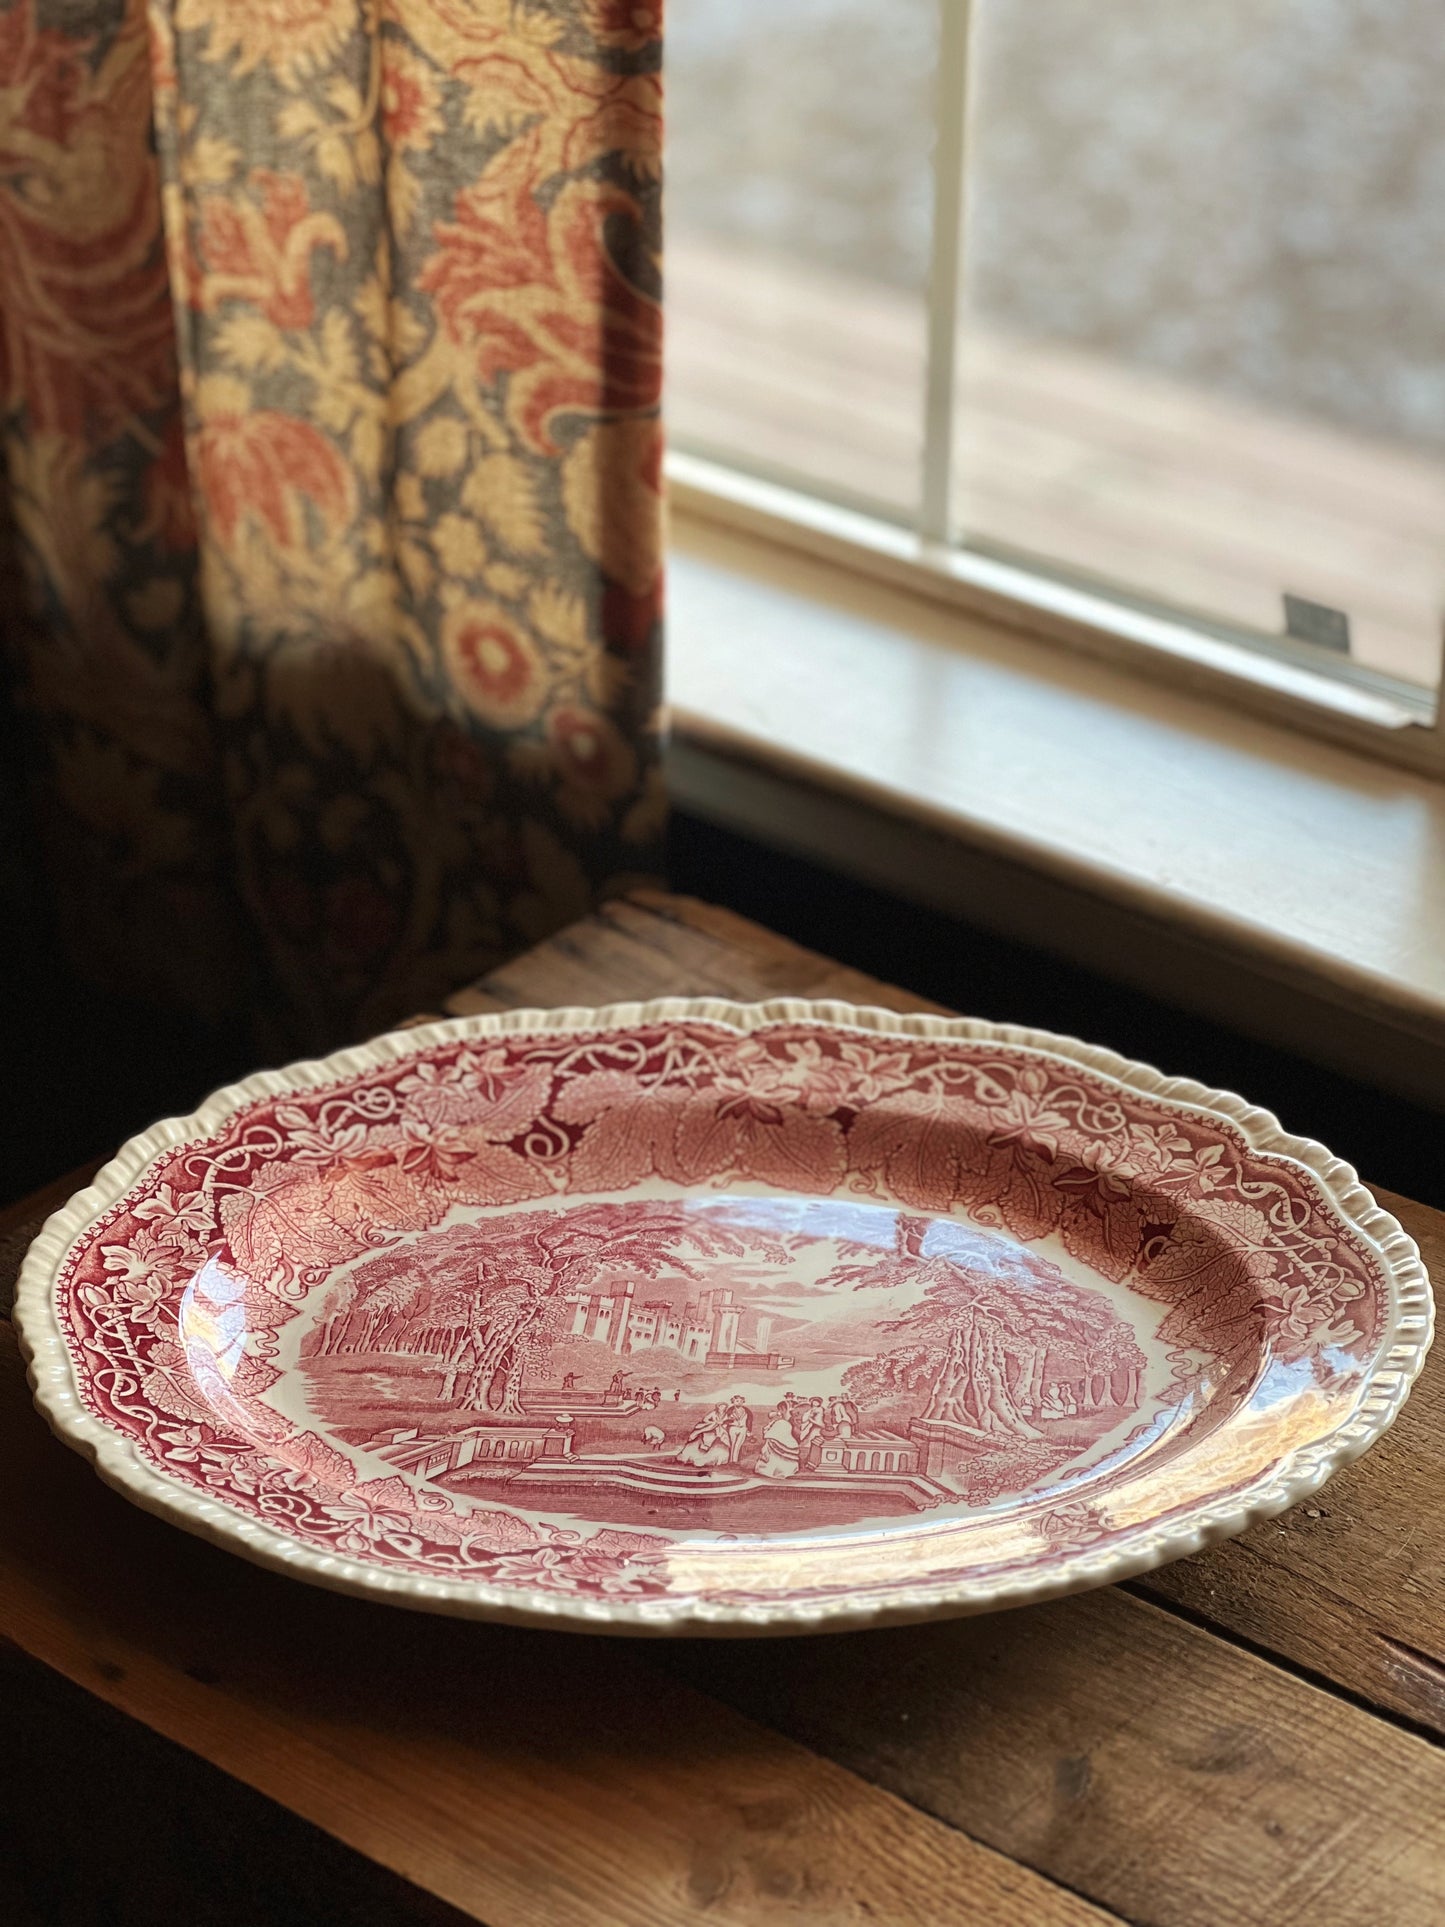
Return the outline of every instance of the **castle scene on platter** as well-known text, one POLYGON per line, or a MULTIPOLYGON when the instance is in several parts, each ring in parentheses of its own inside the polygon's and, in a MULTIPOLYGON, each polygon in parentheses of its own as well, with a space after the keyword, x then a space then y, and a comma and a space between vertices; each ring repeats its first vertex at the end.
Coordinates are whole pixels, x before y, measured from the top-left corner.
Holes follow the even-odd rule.
POLYGON ((995 1231, 870 1204, 780 1196, 575 1201, 527 1207, 435 1230, 354 1266, 328 1288, 300 1348, 311 1405, 325 1432, 408 1476, 462 1496, 612 1523, 774 1533, 889 1517, 1025 1491, 1129 1432, 1147 1402, 1147 1353, 1113 1294, 1077 1283, 1048 1257, 995 1231))

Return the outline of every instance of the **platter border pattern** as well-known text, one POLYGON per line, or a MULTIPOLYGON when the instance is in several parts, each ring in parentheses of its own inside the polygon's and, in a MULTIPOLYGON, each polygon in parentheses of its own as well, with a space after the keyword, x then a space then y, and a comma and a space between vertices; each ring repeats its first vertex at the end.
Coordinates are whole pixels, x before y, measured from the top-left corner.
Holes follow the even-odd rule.
POLYGON ((128 1142, 88 1185, 49 1219, 27 1253, 17 1290, 15 1322, 37 1406, 59 1438, 90 1460, 101 1478, 148 1512, 263 1566, 342 1592, 455 1616, 618 1634, 753 1635, 839 1631, 995 1610, 1122 1580, 1231 1536, 1300 1502, 1371 1445, 1393 1422, 1432 1342, 1434 1304, 1418 1248, 1399 1223, 1379 1206, 1350 1166, 1317 1142, 1287 1134, 1273 1114, 1241 1099, 1064 1035, 981 1021, 793 998, 746 1004, 708 998, 670 998, 597 1007, 488 1013, 393 1032, 331 1056, 259 1073, 217 1092, 190 1117, 163 1120, 128 1142), (1362 1390, 1347 1419, 1322 1438, 1292 1450, 1242 1494, 1197 1506, 1130 1535, 1127 1542, 1061 1556, 1046 1569, 931 1584, 898 1581, 833 1597, 720 1603, 683 1595, 635 1599, 562 1596, 378 1568, 358 1559, 309 1547, 161 1474, 84 1406, 55 1301, 55 1287, 73 1244, 118 1204, 151 1164, 173 1149, 211 1137, 240 1109, 256 1101, 365 1074, 450 1042, 525 1034, 584 1035, 668 1022, 706 1022, 744 1033, 774 1024, 808 1025, 897 1037, 986 1041, 1087 1070, 1149 1098, 1232 1123, 1254 1151, 1285 1158, 1308 1172, 1327 1206, 1378 1252, 1389 1289, 1388 1318, 1362 1390))

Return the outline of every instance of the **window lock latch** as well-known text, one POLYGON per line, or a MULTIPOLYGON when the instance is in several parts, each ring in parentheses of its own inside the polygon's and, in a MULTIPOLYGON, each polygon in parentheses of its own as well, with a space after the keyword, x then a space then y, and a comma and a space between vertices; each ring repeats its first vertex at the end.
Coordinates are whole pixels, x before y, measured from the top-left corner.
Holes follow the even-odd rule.
POLYGON ((1347 613, 1286 591, 1283 596, 1285 633, 1290 637, 1347 657, 1351 652, 1350 622, 1347 613))

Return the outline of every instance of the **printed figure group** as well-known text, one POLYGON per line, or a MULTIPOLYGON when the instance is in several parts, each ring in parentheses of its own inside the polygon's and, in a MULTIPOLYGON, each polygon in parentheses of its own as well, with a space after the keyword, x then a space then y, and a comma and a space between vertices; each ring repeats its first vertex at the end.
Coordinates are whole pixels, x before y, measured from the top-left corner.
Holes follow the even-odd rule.
MULTIPOLYGON (((816 1459, 815 1446, 827 1439, 852 1437, 860 1419, 856 1405, 844 1396, 801 1398, 789 1391, 773 1407, 763 1428, 761 1446, 753 1471, 760 1477, 785 1480, 816 1459)), ((678 1463, 700 1469, 741 1465, 752 1436, 753 1414, 741 1394, 713 1406, 694 1427, 676 1455, 678 1463)))

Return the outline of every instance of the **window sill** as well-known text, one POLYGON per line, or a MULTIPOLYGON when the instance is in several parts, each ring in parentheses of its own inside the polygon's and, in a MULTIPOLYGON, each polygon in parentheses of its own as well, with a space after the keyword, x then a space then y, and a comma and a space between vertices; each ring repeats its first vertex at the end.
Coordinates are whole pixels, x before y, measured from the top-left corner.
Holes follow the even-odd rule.
POLYGON ((1129 674, 691 514, 674 515, 668 647, 672 792, 683 806, 710 820, 1050 951, 1420 1102, 1445 1109, 1445 785, 1129 674))

